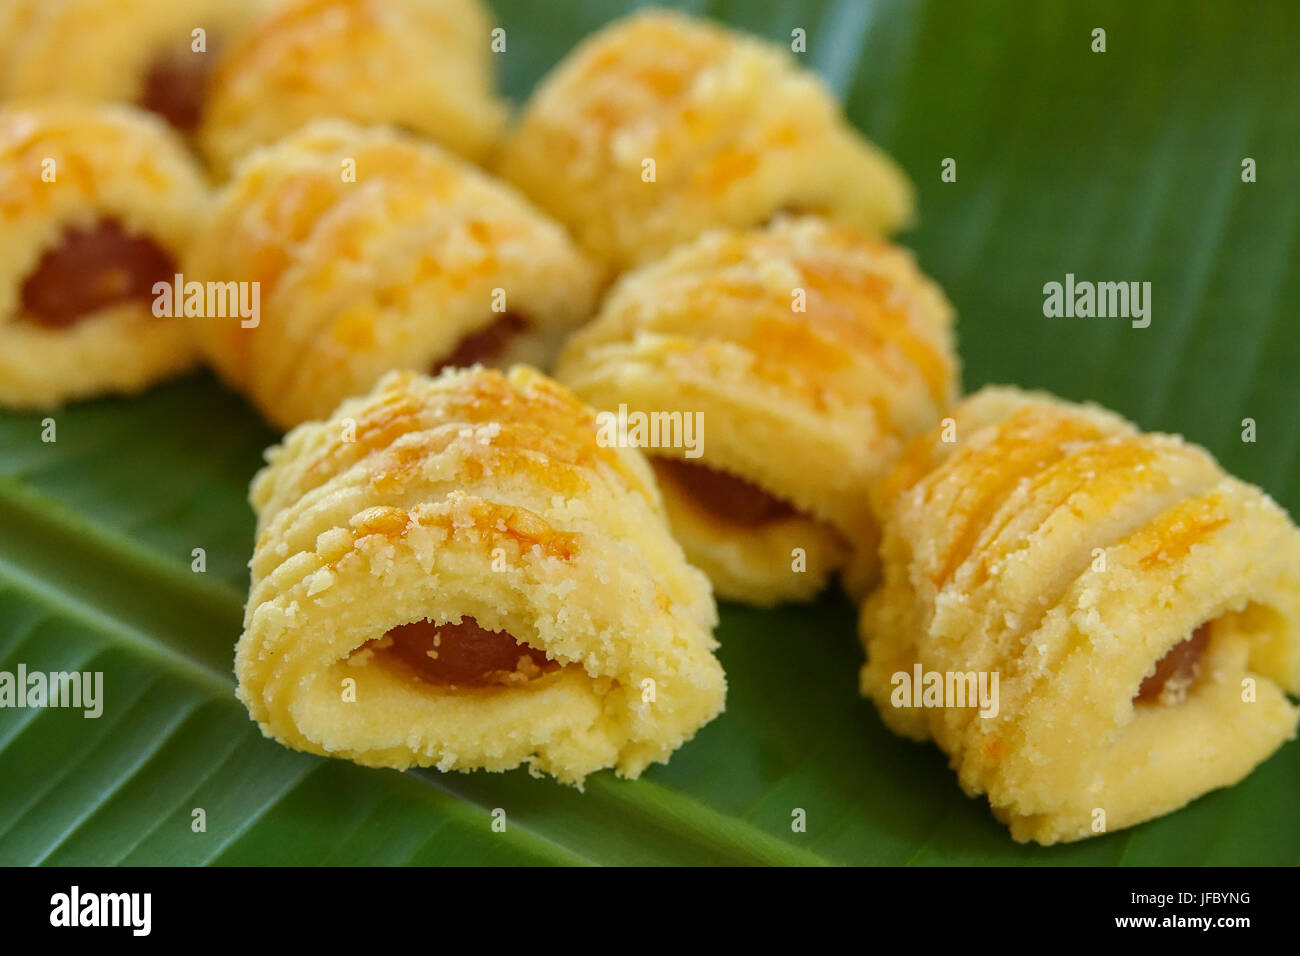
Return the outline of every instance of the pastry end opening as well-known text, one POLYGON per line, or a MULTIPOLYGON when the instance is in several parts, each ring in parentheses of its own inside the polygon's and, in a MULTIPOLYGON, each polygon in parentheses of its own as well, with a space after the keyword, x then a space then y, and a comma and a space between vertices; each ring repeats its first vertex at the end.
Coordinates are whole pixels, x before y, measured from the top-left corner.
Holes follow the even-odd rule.
POLYGON ((416 679, 435 686, 477 688, 520 686, 561 666, 540 651, 506 632, 485 629, 474 619, 468 616, 455 623, 436 624, 427 619, 393 627, 381 637, 364 644, 354 655, 368 653, 416 679))

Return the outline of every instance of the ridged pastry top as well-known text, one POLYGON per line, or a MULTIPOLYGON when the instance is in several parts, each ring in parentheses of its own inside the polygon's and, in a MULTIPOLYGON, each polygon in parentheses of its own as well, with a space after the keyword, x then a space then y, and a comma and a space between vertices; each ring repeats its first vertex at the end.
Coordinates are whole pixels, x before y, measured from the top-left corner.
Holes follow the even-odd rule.
MULTIPOLYGON (((1009 505, 1008 498, 1028 495, 1034 482, 1051 478, 1063 492, 1078 490, 1091 477, 1112 495, 1121 494, 1120 475, 1130 482, 1143 476, 1142 463, 1151 461, 1163 442, 1182 451, 1182 443, 1162 436, 1139 436, 1133 426, 1119 416, 1096 405, 1070 405, 1043 393, 1027 393, 1016 389, 987 387, 949 411, 956 440, 944 441, 941 429, 933 429, 911 441, 888 476, 873 490, 874 505, 881 515, 901 522, 900 528, 919 522, 932 532, 914 540, 913 558, 925 569, 923 578, 937 588, 945 587, 967 563, 979 558, 985 577, 997 559, 985 552, 981 538, 1009 505)), ((1098 506, 1110 507, 1119 501, 1115 496, 1098 506)), ((1187 452, 1205 460, 1203 453, 1189 448, 1187 452)), ((1002 543, 1012 547, 1014 538, 1002 543)))
POLYGON ((494 96, 489 14, 480 0, 290 0, 276 5, 268 16, 223 55, 214 78, 199 141, 216 169, 226 170, 249 149, 275 140, 313 119, 329 117, 395 125, 431 138, 460 155, 479 159, 492 146, 506 118, 505 105, 494 96))
POLYGON ((866 489, 895 456, 906 438, 931 423, 954 394, 957 370, 952 341, 952 310, 940 291, 917 270, 908 252, 812 217, 781 219, 765 230, 712 232, 658 262, 625 276, 609 294, 597 318, 572 338, 557 366, 557 377, 598 409, 703 412, 704 463, 747 479, 853 536, 868 521, 866 489))
MULTIPOLYGON (((890 531, 884 546, 887 563, 906 560, 908 586, 926 606, 938 607, 946 590, 972 595, 978 587, 1000 600, 1012 596, 1019 567, 1034 556, 1023 569, 1025 586, 1064 586, 1068 572, 1083 573, 1096 558, 1093 549, 1133 544, 1138 571, 1173 569, 1197 547, 1216 542, 1229 522, 1273 524, 1289 552, 1298 553, 1300 538, 1282 510, 1261 491, 1226 474, 1205 450, 1173 435, 1142 433, 1121 417, 1096 405, 1067 403, 1046 394, 988 386, 950 410, 958 440, 946 442, 931 431, 912 440, 889 475, 875 489, 872 503, 890 531)), ((1297 640, 1292 661, 1276 676, 1287 687, 1300 686, 1300 644, 1297 640)), ((999 605, 986 611, 992 621, 1018 619, 1025 608, 999 605)), ((1260 569, 1280 555, 1259 556, 1260 569)))
POLYGON ((584 247, 619 269, 648 260, 714 226, 755 226, 782 209, 815 211, 871 231, 893 231, 911 217, 911 186, 890 160, 845 125, 833 97, 815 74, 798 68, 792 55, 777 46, 672 12, 653 9, 618 21, 581 43, 538 87, 501 155, 501 172, 570 227, 584 247), (643 181, 646 159, 655 161, 654 183, 643 181))
POLYGON ((247 158, 217 196, 216 207, 185 269, 189 279, 259 282, 262 318, 257 328, 243 328, 239 321, 200 318, 194 328, 220 374, 250 395, 272 420, 285 426, 328 414, 343 397, 363 393, 389 368, 429 369, 464 338, 497 320, 496 299, 526 313, 533 334, 554 338, 586 317, 595 290, 593 270, 559 227, 531 208, 515 191, 429 143, 383 128, 362 128, 340 121, 320 121, 247 158), (345 181, 344 163, 354 163, 355 181, 345 181))
POLYGON ((599 445, 594 413, 565 389, 538 372, 522 366, 505 373, 479 368, 446 372, 435 380, 409 372, 391 372, 370 395, 343 403, 329 422, 308 423, 290 432, 253 481, 250 496, 258 517, 258 546, 251 566, 255 582, 266 579, 280 562, 300 548, 311 550, 322 531, 351 526, 354 539, 373 533, 400 535, 407 523, 403 515, 423 505, 440 510, 449 528, 468 533, 473 529, 573 561, 588 538, 602 550, 608 546, 598 538, 635 543, 640 555, 669 587, 664 598, 698 611, 712 604, 706 581, 685 563, 668 534, 656 485, 645 460, 633 450, 599 445))
MULTIPOLYGON (((363 477, 369 505, 395 506, 438 500, 455 491, 493 501, 511 498, 511 507, 526 507, 540 515, 565 512, 567 499, 636 495, 651 512, 659 509, 659 497, 645 460, 626 449, 599 445, 594 414, 565 389, 535 370, 518 366, 507 374, 483 368, 449 371, 434 379, 408 372, 391 372, 369 396, 349 400, 326 422, 310 422, 295 429, 268 453, 268 465, 255 477, 249 494, 259 519, 259 543, 265 539, 265 529, 287 509, 300 509, 325 488, 363 477)), ((566 549, 557 536, 541 541, 547 550, 566 549)))

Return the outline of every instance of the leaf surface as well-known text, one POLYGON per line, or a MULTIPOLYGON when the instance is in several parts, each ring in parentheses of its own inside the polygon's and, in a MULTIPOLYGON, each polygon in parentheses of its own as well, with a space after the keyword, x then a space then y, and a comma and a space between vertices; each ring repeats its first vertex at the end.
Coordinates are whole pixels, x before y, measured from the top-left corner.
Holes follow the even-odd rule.
MULTIPOLYGON (((393 773, 294 753, 262 738, 233 695, 232 652, 240 624, 254 524, 244 496, 262 449, 276 438, 245 405, 206 376, 193 376, 132 399, 85 403, 57 412, 57 443, 41 442, 41 414, 0 414, 0 670, 103 670, 105 713, 95 721, 68 710, 0 709, 0 864, 483 863, 1297 864, 1300 860, 1293 796, 1300 791, 1300 744, 1292 742, 1244 781, 1160 820, 1079 844, 1045 849, 1013 843, 982 801, 963 796, 939 751, 893 737, 857 693, 854 609, 834 595, 809 608, 723 608, 720 636, 730 689, 727 711, 672 758, 634 783, 599 773, 582 794, 520 771, 504 774, 393 773), (191 572, 192 549, 205 549, 207 573, 191 572), (807 832, 791 831, 795 809, 806 811, 807 832), (507 811, 505 833, 491 828, 496 808, 507 811), (193 830, 196 808, 205 811, 206 832, 193 830)), ((1300 339, 1294 327, 1300 292, 1299 72, 1293 63, 1300 9, 1295 3, 931 3, 844 1, 824 3, 694 3, 686 6, 787 44, 794 28, 807 30, 807 59, 845 99, 849 118, 902 162, 918 185, 921 221, 903 240, 956 303, 966 388, 1007 381, 1113 407, 1148 429, 1183 433, 1296 513, 1300 510, 1300 339), (1081 279, 1152 282, 1152 325, 1137 330, 1121 319, 1045 319, 1042 286, 1069 273, 1081 279), (1093 28, 1107 29, 1107 53, 1090 52, 1093 28), (1243 158, 1257 161, 1258 183, 1241 182, 1243 158), (957 182, 940 182, 940 163, 955 158, 957 182), (1257 442, 1240 440, 1246 418, 1257 422, 1257 442)), ((504 86, 517 101, 582 36, 633 3, 497 1, 509 40, 499 64, 504 86)))

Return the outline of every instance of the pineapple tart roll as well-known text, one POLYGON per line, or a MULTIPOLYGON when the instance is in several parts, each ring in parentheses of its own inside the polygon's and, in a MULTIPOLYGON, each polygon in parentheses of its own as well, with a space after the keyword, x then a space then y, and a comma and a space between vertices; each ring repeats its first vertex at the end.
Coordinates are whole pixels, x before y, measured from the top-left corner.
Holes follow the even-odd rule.
POLYGON ((704 576, 688 564, 667 529, 651 472, 639 452, 597 444, 594 415, 563 387, 521 365, 506 374, 481 368, 448 370, 434 380, 412 372, 390 372, 369 396, 344 402, 329 421, 303 424, 272 449, 250 492, 259 522, 245 626, 235 654, 239 696, 266 734, 293 748, 379 767, 504 770, 522 765, 580 787, 586 775, 605 767, 634 778, 652 762, 663 761, 724 708, 725 682, 712 635, 717 612, 704 576))
POLYGON ((430 139, 469 159, 480 160, 498 138, 508 111, 494 91, 490 17, 481 0, 282 0, 222 57, 213 78, 200 133, 200 144, 214 169, 223 174, 251 148, 273 142, 314 119, 336 117, 361 123, 393 125, 430 139))
POLYGON ((6 0, 0 7, 0 93, 21 98, 54 94, 90 100, 130 102, 159 115, 180 132, 188 135, 195 131, 206 102, 210 77, 221 51, 231 45, 269 0, 6 0))
POLYGON ((201 346, 219 373, 252 400, 271 422, 284 427, 328 415, 342 398, 367 392, 386 371, 397 368, 434 372, 445 366, 529 364, 547 366, 570 329, 589 318, 595 292, 594 270, 559 226, 541 215, 514 191, 430 143, 384 128, 363 129, 341 121, 320 121, 247 158, 216 196, 216 207, 187 261, 186 275, 205 282, 256 282, 261 312, 255 323, 200 319, 192 324, 201 346))
POLYGON ((170 282, 208 200, 203 174, 177 137, 157 118, 127 106, 60 101, 0 108, 0 406, 36 408, 107 393, 131 393, 190 367, 196 357, 183 321, 155 311, 155 284, 170 282))
POLYGON ((912 218, 913 189, 897 165, 847 125, 831 93, 816 75, 797 66, 788 50, 676 13, 656 9, 621 19, 580 44, 538 87, 499 156, 501 173, 569 227, 582 245, 613 272, 645 262, 715 226, 759 226, 781 210, 814 213, 875 233, 894 232, 912 218))
POLYGON ((883 522, 884 584, 862 607, 861 631, 867 654, 860 684, 891 728, 912 739, 932 739, 947 753, 965 792, 984 795, 1016 840, 1052 844, 1127 827, 1175 810, 1210 790, 1235 784, 1296 733, 1298 710, 1286 697, 1300 692, 1300 533, 1282 509, 1260 490, 1225 474, 1207 452, 1174 436, 1142 433, 1109 411, 1007 388, 986 388, 954 409, 947 442, 938 431, 915 438, 874 497, 883 522), (991 708, 939 693, 950 678, 996 688, 991 708))
POLYGON ((908 252, 813 217, 782 217, 764 230, 716 230, 651 265, 627 274, 614 286, 595 320, 571 339, 557 364, 557 377, 595 408, 627 418, 626 441, 644 447, 654 466, 674 531, 692 562, 709 574, 718 596, 759 605, 812 598, 850 558, 853 545, 872 556, 855 562, 857 579, 870 579, 876 535, 866 492, 898 453, 905 438, 933 423, 957 387, 951 308, 938 288, 919 272, 908 252), (679 440, 667 426, 648 439, 635 428, 637 416, 699 425, 679 440))

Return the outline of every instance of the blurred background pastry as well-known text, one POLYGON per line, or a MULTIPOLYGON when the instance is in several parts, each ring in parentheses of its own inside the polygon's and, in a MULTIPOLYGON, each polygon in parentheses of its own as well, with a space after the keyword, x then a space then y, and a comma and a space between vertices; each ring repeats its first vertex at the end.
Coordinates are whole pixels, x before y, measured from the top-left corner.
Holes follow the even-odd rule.
POLYGON ((47 101, 38 104, 0 107, 0 404, 12 407, 42 407, 95 395, 133 392, 194 365, 195 352, 182 318, 154 312, 156 283, 171 283, 209 199, 203 174, 176 134, 154 115, 123 105, 47 101))
POLYGON ((614 272, 651 260, 714 226, 759 226, 781 211, 815 213, 869 232, 891 233, 909 221, 914 206, 911 186, 897 165, 845 123, 832 93, 813 72, 801 69, 787 49, 675 12, 652 9, 615 22, 580 43, 538 86, 502 149, 500 172, 571 229, 579 243, 614 272))
POLYGON ((506 118, 506 108, 495 92, 490 13, 481 0, 277 0, 268 14, 220 58, 204 113, 199 141, 214 170, 224 175, 242 154, 291 133, 313 119, 335 117, 366 124, 394 125, 431 140, 469 159, 480 160, 495 143, 506 118))
POLYGON ((230 47, 260 12, 277 0, 6 0, 0 7, 0 95, 19 99, 54 94, 88 100, 130 102, 160 115, 181 133, 194 133, 207 100, 210 77, 219 55, 230 47))
POLYGON ((217 195, 215 209, 186 264, 187 276, 203 281, 258 282, 261 316, 256 326, 206 317, 192 324, 203 351, 224 379, 245 393, 269 420, 284 427, 327 415, 343 398, 367 392, 386 371, 397 368, 434 372, 447 365, 549 364, 568 332, 590 317, 595 293, 595 272, 562 230, 509 187, 426 141, 386 128, 363 128, 341 121, 320 121, 247 158, 217 195))

